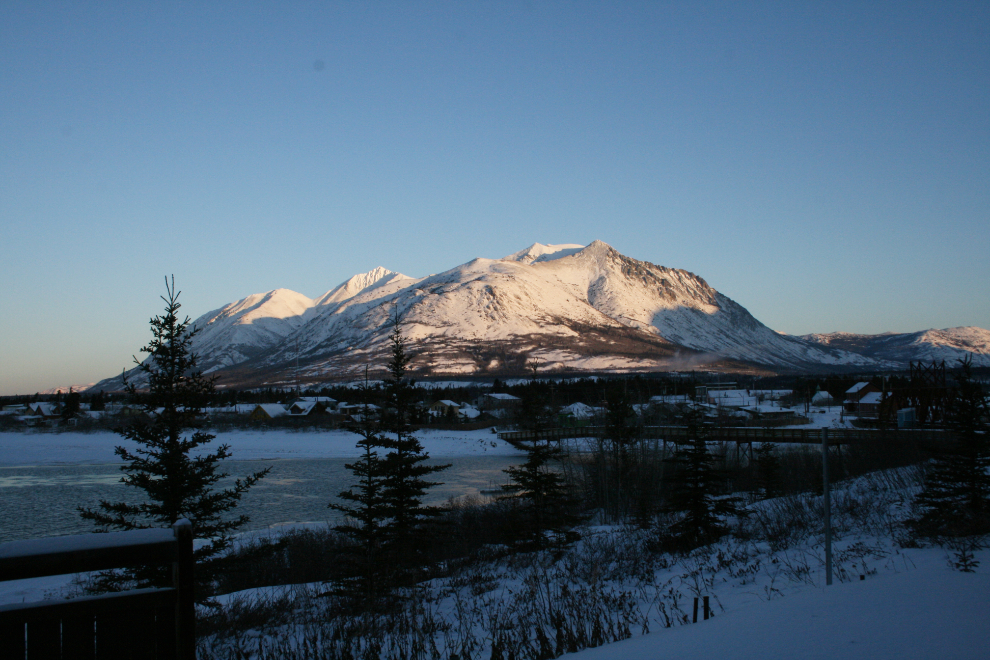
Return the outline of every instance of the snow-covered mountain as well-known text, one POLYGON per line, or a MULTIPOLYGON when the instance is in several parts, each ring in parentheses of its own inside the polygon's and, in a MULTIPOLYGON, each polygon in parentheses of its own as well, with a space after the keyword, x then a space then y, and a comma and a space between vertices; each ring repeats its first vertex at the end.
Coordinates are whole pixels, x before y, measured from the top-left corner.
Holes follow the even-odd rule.
POLYGON ((276 348, 303 323, 303 313, 314 305, 314 301, 303 295, 287 289, 277 289, 264 293, 254 294, 201 316, 193 325, 199 329, 199 334, 194 338, 193 349, 200 359, 201 367, 212 370, 237 364, 276 348))
POLYGON ((199 317, 193 324, 200 330, 192 345, 204 370, 217 372, 231 385, 312 383, 357 376, 367 365, 373 372, 383 366, 390 317, 398 313, 416 358, 412 366, 422 375, 481 375, 520 373, 537 365, 538 371, 638 371, 692 368, 802 370, 844 366, 870 369, 897 366, 901 357, 865 354, 838 344, 778 334, 692 273, 626 257, 599 240, 589 245, 534 245, 501 259, 477 259, 432 276, 413 278, 381 268, 355 276, 315 299, 283 289, 253 295, 199 317))
POLYGON ((806 335, 802 338, 819 344, 857 353, 874 359, 905 364, 911 361, 945 361, 948 366, 954 366, 957 360, 970 357, 974 366, 990 367, 990 331, 977 327, 956 327, 938 330, 932 329, 911 333, 887 333, 875 335, 868 335, 839 332, 806 335))

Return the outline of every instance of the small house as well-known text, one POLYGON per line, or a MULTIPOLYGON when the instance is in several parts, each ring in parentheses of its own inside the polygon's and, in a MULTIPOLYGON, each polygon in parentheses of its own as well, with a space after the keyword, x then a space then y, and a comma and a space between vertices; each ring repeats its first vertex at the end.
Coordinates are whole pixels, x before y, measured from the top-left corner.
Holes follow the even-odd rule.
POLYGON ((871 391, 860 398, 857 405, 857 412, 862 416, 875 417, 879 415, 880 407, 883 402, 884 398, 883 394, 878 391, 871 391))
POLYGON ((456 417, 460 411, 461 406, 457 403, 451 400, 439 400, 430 405, 428 410, 430 415, 436 417, 456 417))
POLYGON ((257 404, 249 417, 253 420, 261 421, 273 419, 288 414, 285 408, 282 404, 274 403, 257 404))
POLYGON ((289 406, 286 412, 291 416, 319 416, 326 415, 327 411, 326 405, 322 402, 305 400, 297 400, 289 406))
POLYGON ((487 393, 482 398, 482 408, 488 410, 500 410, 514 408, 521 405, 522 400, 518 397, 505 393, 487 393))
POLYGON ((869 382, 858 382, 847 390, 845 394, 844 408, 850 413, 860 412, 859 404, 864 397, 871 393, 877 393, 880 391, 877 386, 869 382))
POLYGON ((61 415, 61 408, 58 403, 44 402, 39 402, 37 403, 29 404, 27 415, 41 417, 47 419, 58 417, 61 415))
POLYGON ((828 406, 833 404, 833 400, 828 391, 818 390, 813 396, 811 400, 812 405, 821 406, 828 406))

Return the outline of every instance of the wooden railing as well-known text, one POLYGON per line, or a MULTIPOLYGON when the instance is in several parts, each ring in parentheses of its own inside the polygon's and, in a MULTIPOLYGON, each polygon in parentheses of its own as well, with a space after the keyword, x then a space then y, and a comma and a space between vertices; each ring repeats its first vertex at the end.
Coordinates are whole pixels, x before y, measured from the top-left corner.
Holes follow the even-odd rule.
POLYGON ((170 529, 150 529, 100 534, 91 534, 12 542, 0 544, 0 581, 6 581, 154 564, 172 564, 173 587, 158 589, 140 589, 68 600, 52 600, 0 606, 0 658, 22 660, 114 660, 128 658, 155 660, 195 660, 195 617, 193 585, 192 529, 188 520, 180 520, 170 529))

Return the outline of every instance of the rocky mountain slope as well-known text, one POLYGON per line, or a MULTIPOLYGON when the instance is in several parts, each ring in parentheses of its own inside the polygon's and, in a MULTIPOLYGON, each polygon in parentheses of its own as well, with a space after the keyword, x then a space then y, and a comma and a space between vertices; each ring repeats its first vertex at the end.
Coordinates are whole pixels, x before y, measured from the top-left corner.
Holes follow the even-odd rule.
POLYGON ((353 277, 314 300, 285 289, 255 294, 204 315, 193 323, 200 331, 193 344, 203 370, 217 372, 226 384, 239 386, 305 384, 359 376, 367 365, 373 372, 382 367, 390 318, 398 314, 416 357, 413 366, 422 375, 487 375, 563 371, 634 371, 715 368, 729 370, 819 370, 832 367, 878 368, 895 366, 902 359, 892 353, 872 355, 855 349, 854 343, 782 336, 759 322, 748 311, 688 271, 672 269, 624 256, 602 241, 585 246, 536 244, 502 259, 477 259, 435 275, 416 279, 381 268, 353 277))
POLYGON ((954 366, 957 360, 970 357, 974 366, 990 367, 990 331, 977 327, 957 327, 938 330, 932 329, 911 333, 887 333, 875 335, 854 334, 841 332, 804 335, 803 339, 827 346, 853 352, 879 360, 905 364, 911 361, 945 361, 948 366, 954 366))

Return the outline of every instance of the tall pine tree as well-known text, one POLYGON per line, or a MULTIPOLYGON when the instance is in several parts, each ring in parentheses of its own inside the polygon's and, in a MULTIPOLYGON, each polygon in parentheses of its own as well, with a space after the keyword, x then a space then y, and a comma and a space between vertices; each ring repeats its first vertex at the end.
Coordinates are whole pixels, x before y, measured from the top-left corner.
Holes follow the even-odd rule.
POLYGON ((393 565, 402 572, 407 573, 405 582, 410 582, 408 572, 420 562, 425 542, 426 523, 440 514, 442 508, 424 505, 423 500, 428 490, 441 483, 428 480, 427 476, 446 470, 450 465, 426 465, 429 456, 413 433, 409 421, 414 393, 413 384, 407 376, 411 357, 407 352, 405 339, 402 334, 402 319, 396 307, 392 311, 389 341, 391 356, 387 366, 388 374, 385 384, 385 402, 383 416, 383 431, 386 436, 384 443, 390 451, 385 457, 385 498, 390 508, 392 517, 388 542, 393 565))
POLYGON ((914 536, 944 542, 964 538, 976 538, 990 533, 990 429, 987 420, 990 413, 981 385, 973 379, 970 360, 961 361, 956 385, 946 406, 946 426, 951 435, 951 441, 939 449, 925 478, 923 489, 915 501, 917 514, 908 524, 914 536))
POLYGON ((575 500, 564 477, 556 467, 562 457, 560 448, 551 444, 552 440, 536 438, 526 446, 526 462, 519 466, 510 466, 504 470, 510 481, 501 488, 506 494, 502 497, 518 503, 522 517, 522 523, 516 530, 517 545, 524 550, 537 550, 550 547, 562 547, 575 541, 581 536, 573 529, 580 521, 575 500))
MULTIPOLYGON (((230 534, 248 521, 246 515, 228 516, 246 491, 269 472, 268 468, 236 481, 231 488, 217 489, 215 484, 229 475, 221 470, 220 462, 230 457, 229 445, 221 444, 211 454, 201 449, 216 437, 198 430, 202 409, 214 391, 214 379, 206 377, 196 369, 197 359, 189 350, 197 329, 189 330, 190 319, 179 320, 179 293, 172 282, 166 279, 165 312, 151 319, 152 340, 140 350, 149 356, 143 361, 136 360, 140 374, 147 378, 147 393, 143 396, 145 412, 150 421, 116 429, 117 433, 133 443, 133 448, 118 445, 114 451, 123 461, 121 483, 143 491, 145 501, 138 504, 101 500, 96 508, 78 508, 82 517, 95 523, 104 531, 168 527, 183 518, 191 520, 195 536, 207 541, 193 552, 197 567, 197 599, 202 600, 209 595, 209 582, 221 556, 231 545, 230 534)), ((140 569, 126 576, 142 586, 160 586, 168 583, 167 573, 160 569, 140 569)), ((104 575, 103 588, 112 590, 120 587, 120 581, 112 575, 104 575)), ((132 381, 126 386, 131 396, 138 396, 137 386, 132 381)))
POLYGON ((424 465, 429 457, 412 431, 409 420, 414 389, 406 374, 412 357, 407 353, 400 314, 394 310, 391 318, 390 357, 383 401, 378 418, 373 421, 367 411, 359 431, 363 438, 356 444, 362 453, 359 460, 346 466, 358 481, 350 490, 338 494, 347 504, 330 503, 330 507, 346 514, 351 522, 335 527, 356 543, 349 555, 352 576, 344 581, 342 590, 359 608, 376 609, 387 604, 395 587, 411 585, 415 580, 415 569, 422 560, 427 523, 441 513, 441 508, 423 505, 423 500, 429 488, 439 484, 427 479, 428 475, 447 469, 449 465, 424 465))
POLYGON ((671 461, 676 467, 672 480, 671 492, 664 510, 679 516, 669 527, 669 542, 673 549, 686 551, 713 542, 722 536, 728 529, 722 517, 739 514, 738 498, 716 497, 723 488, 725 475, 714 466, 712 457, 707 448, 708 430, 697 411, 693 411, 687 416, 688 441, 679 447, 671 461))
MULTIPOLYGON (((390 566, 386 556, 388 535, 392 517, 391 507, 386 498, 386 469, 384 459, 380 452, 386 444, 377 430, 378 423, 369 406, 365 405, 358 431, 362 438, 356 443, 361 453, 356 461, 345 465, 357 481, 348 491, 341 492, 337 497, 346 503, 331 503, 328 507, 346 515, 349 521, 336 525, 334 529, 351 539, 353 545, 342 553, 347 577, 342 580, 338 593, 346 598, 358 609, 371 610, 379 609, 392 586, 390 566)), ((370 392, 366 371, 365 388, 366 399, 370 392)))

